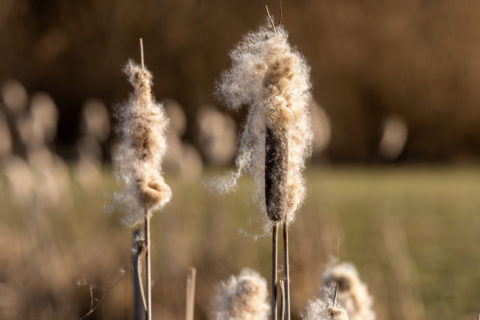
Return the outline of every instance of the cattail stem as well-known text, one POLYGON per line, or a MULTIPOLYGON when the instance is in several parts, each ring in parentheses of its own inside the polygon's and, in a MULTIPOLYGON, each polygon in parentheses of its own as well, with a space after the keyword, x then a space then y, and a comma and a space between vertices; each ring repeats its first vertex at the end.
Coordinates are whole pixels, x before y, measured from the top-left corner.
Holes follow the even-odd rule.
POLYGON ((141 37, 139 40, 140 50, 141 66, 143 71, 145 69, 144 66, 144 53, 143 44, 143 40, 141 37))
POLYGON ((280 284, 281 303, 280 308, 281 312, 280 316, 280 320, 285 320, 285 311, 286 303, 285 296, 286 298, 285 291, 285 280, 280 280, 279 284, 280 284))
POLYGON ((186 296, 186 320, 193 320, 194 318, 194 312, 195 292, 196 270, 195 268, 191 267, 190 269, 189 267, 189 272, 187 277, 186 296))
POLYGON ((145 310, 145 299, 142 288, 142 282, 140 274, 141 270, 139 268, 139 259, 141 259, 142 252, 144 249, 144 241, 140 239, 140 233, 141 231, 137 229, 133 231, 132 254, 133 278, 133 285, 134 307, 134 320, 144 320, 145 310))
POLYGON ((152 314, 151 305, 152 307, 151 298, 151 257, 150 252, 151 254, 150 231, 150 217, 149 213, 147 209, 145 209, 145 224, 144 222, 145 232, 146 251, 145 255, 146 275, 146 301, 147 305, 146 312, 146 320, 152 320, 152 314))
POLYGON ((277 262, 278 258, 278 251, 277 247, 278 239, 278 222, 274 222, 272 229, 272 320, 277 320, 277 293, 278 271, 278 266, 277 262))
POLYGON ((283 238, 284 244, 283 242, 284 256, 284 264, 285 288, 285 312, 286 320, 290 320, 290 284, 289 261, 289 252, 288 229, 288 225, 286 220, 285 218, 283 225, 283 238))

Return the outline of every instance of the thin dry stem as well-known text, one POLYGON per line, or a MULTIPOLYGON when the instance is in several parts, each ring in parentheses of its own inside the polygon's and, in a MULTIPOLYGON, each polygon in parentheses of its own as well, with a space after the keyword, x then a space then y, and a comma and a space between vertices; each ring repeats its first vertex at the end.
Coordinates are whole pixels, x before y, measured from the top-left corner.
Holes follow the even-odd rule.
POLYGON ((195 292, 196 270, 196 269, 192 267, 190 269, 189 267, 189 272, 187 277, 186 296, 186 320, 193 320, 194 318, 194 314, 195 292))
POLYGON ((333 306, 335 307, 337 300, 338 286, 338 282, 335 283, 335 288, 333 302, 333 306))
POLYGON ((276 27, 273 19, 272 16, 271 16, 267 5, 265 3, 265 6, 268 18, 272 26, 273 31, 276 33, 276 27))
POLYGON ((279 223, 275 222, 272 227, 272 320, 277 320, 277 293, 278 271, 278 266, 277 262, 278 258, 278 251, 277 247, 278 241, 278 224, 279 223))
POLYGON ((279 284, 280 284, 281 303, 280 308, 281 312, 280 316, 280 320, 285 320, 285 308, 286 304, 285 297, 285 280, 280 280, 279 284))
POLYGON ((140 52, 141 64, 142 70, 146 69, 144 67, 144 54, 143 43, 143 39, 141 38, 139 39, 140 47, 140 52))
POLYGON ((286 320, 290 320, 290 289, 289 256, 289 250, 288 229, 288 225, 285 221, 283 224, 283 230, 284 252, 284 269, 285 283, 286 281, 285 288, 285 310, 286 320))
POLYGON ((151 298, 152 300, 151 293, 151 258, 150 251, 151 253, 150 232, 150 217, 149 213, 147 209, 145 209, 145 225, 144 223, 145 230, 146 252, 145 256, 146 264, 146 303, 147 301, 146 318, 148 320, 152 320, 152 314, 151 305, 152 307, 151 298))
POLYGON ((280 17, 278 25, 281 25, 282 24, 283 14, 283 4, 282 0, 280 0, 280 17))

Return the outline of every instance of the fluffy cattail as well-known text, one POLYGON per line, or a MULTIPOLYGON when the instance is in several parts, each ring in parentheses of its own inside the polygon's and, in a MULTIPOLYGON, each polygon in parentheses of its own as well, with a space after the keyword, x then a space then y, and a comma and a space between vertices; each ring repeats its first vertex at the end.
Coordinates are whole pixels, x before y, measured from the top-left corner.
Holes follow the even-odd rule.
POLYGON ((231 117, 218 111, 214 108, 209 106, 204 106, 198 113, 197 119, 198 133, 198 140, 200 148, 207 161, 215 165, 219 165, 223 166, 229 164, 232 160, 235 154, 236 148, 236 133, 235 124, 231 117))
POLYGON ((324 285, 328 285, 334 283, 338 285, 337 299, 345 308, 351 320, 375 320, 376 316, 372 308, 373 300, 369 293, 366 285, 360 280, 359 275, 354 265, 350 263, 341 263, 329 267, 325 272, 323 276, 324 285))
POLYGON ((303 317, 304 320, 349 320, 346 310, 336 301, 337 288, 334 284, 322 287, 321 293, 322 297, 318 299, 309 302, 305 313, 303 317))
POLYGON ((5 158, 11 154, 13 148, 12 137, 8 124, 5 114, 2 111, 2 107, 0 104, 0 160, 5 158))
POLYGON ((163 207, 171 198, 171 190, 164 180, 161 169, 162 159, 166 149, 165 130, 168 122, 161 104, 156 103, 151 93, 152 77, 149 71, 137 65, 130 61, 125 68, 125 72, 134 88, 134 92, 131 96, 129 101, 118 110, 118 116, 120 124, 119 131, 121 142, 114 158, 118 178, 125 186, 123 192, 116 195, 116 199, 126 204, 134 215, 126 219, 127 224, 136 225, 143 217, 143 209, 147 209, 150 213, 163 207))
POLYGON ((82 111, 82 132, 84 136, 90 136, 100 143, 105 142, 108 137, 110 133, 110 121, 108 112, 107 108, 104 103, 99 99, 93 98, 87 100, 83 106, 82 111))
POLYGON ((8 110, 12 113, 17 115, 23 113, 27 107, 28 99, 28 94, 26 90, 22 84, 15 80, 12 79, 7 81, 2 85, 0 94, 3 101, 8 110))
POLYGON ((306 313, 303 318, 305 320, 350 320, 345 310, 341 307, 337 305, 337 306, 330 305, 326 302, 320 299, 316 299, 318 300, 311 301, 307 307, 306 313))
POLYGON ((255 199, 271 221, 278 221, 287 216, 286 222, 290 223, 294 218, 294 214, 303 200, 305 191, 302 173, 306 157, 310 154, 312 135, 308 110, 310 99, 310 91, 309 68, 301 55, 290 46, 286 32, 280 25, 275 31, 263 26, 256 32, 248 34, 231 53, 232 68, 224 73, 217 87, 217 92, 231 109, 237 109, 246 104, 249 109, 247 120, 240 139, 240 148, 236 163, 238 171, 228 179, 224 179, 221 191, 227 191, 235 186, 235 181, 243 171, 248 171, 255 179, 255 199))
POLYGON ((270 312, 270 306, 267 300, 267 285, 265 280, 259 274, 252 270, 248 269, 243 269, 238 277, 233 276, 227 281, 220 284, 217 291, 217 297, 215 305, 215 320, 266 320, 270 312))

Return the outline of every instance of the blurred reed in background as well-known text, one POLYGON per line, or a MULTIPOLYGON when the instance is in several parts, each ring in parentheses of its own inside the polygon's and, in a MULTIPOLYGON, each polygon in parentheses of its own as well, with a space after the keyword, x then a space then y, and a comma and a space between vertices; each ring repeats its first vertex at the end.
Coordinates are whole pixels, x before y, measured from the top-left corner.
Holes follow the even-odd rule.
MULTIPOLYGON (((306 176, 309 193, 302 211, 291 228, 292 317, 297 320, 309 300, 318 295, 323 273, 332 256, 355 263, 374 300, 373 307, 379 319, 403 320, 407 314, 418 319, 472 319, 478 310, 480 254, 475 245, 480 241, 478 208, 480 204, 478 199, 480 172, 476 169, 375 169, 369 170, 349 168, 320 170, 309 169, 306 176)), ((0 252, 0 319, 78 319, 90 310, 90 288, 96 299, 104 298, 91 319, 130 319, 132 314, 132 298, 130 256, 131 231, 119 222, 123 212, 100 213, 107 202, 105 195, 117 189, 110 170, 105 169, 94 187, 85 190, 70 173, 67 181, 68 193, 63 196, 63 202, 42 211, 36 207, 26 210, 12 201, 8 184, 0 183, 0 252)), ((246 236, 262 234, 261 222, 252 220, 251 181, 242 179, 236 193, 221 197, 214 195, 190 179, 170 176, 168 180, 175 194, 161 219, 152 219, 152 227, 157 231, 152 239, 154 269, 153 308, 158 319, 178 319, 185 315, 185 277, 189 266, 194 265, 197 269, 196 319, 208 319, 215 293, 214 285, 247 266, 266 276, 270 274, 270 238, 246 236)))
MULTIPOLYGON (((284 1, 283 22, 290 35, 290 40, 305 56, 312 68, 314 95, 327 114, 331 124, 331 142, 324 158, 334 161, 436 161, 463 162, 478 159, 480 140, 480 93, 476 88, 480 80, 480 34, 479 3, 466 0, 429 2, 420 0, 390 1, 353 1, 300 0, 284 1), (404 145, 394 152, 378 146, 383 142, 383 131, 392 117, 402 120, 404 145)), ((228 63, 226 53, 241 35, 264 20, 264 2, 259 0, 237 0, 217 3, 194 0, 143 1, 141 5, 124 0, 86 1, 36 0, 28 1, 4 0, 0 9, 0 46, 3 62, 0 66, 0 83, 12 78, 17 79, 31 92, 40 91, 48 92, 59 107, 59 132, 55 144, 63 156, 72 157, 72 144, 81 135, 80 114, 86 97, 99 97, 109 108, 125 98, 126 84, 118 72, 128 57, 137 54, 136 39, 143 35, 149 52, 147 62, 156 76, 155 96, 172 98, 179 102, 185 112, 187 127, 181 138, 198 148, 203 139, 197 136, 197 121, 203 105, 219 104, 211 95, 215 80, 228 63)), ((269 1, 271 12, 278 16, 278 1, 269 1)), ((236 121, 243 121, 244 114, 232 113, 236 121)), ((203 160, 210 160, 208 154, 202 152, 203 160)))

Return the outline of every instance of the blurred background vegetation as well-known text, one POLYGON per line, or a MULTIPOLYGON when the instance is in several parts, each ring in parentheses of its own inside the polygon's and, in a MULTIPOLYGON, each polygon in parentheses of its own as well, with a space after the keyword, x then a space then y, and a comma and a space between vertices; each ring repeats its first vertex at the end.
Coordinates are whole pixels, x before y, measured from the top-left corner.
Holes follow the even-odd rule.
MULTIPOLYGON (((129 58, 139 60, 138 37, 144 38, 146 64, 154 75, 155 96, 164 103, 171 121, 167 136, 169 148, 165 161, 166 178, 175 193, 171 204, 152 220, 154 231, 154 317, 160 319, 183 318, 186 269, 192 265, 198 268, 196 318, 207 319, 216 284, 247 265, 269 278, 269 239, 261 235, 261 226, 256 207, 251 203, 251 183, 246 177, 235 194, 220 197, 207 191, 199 182, 231 165, 236 150, 236 134, 246 114, 229 112, 213 94, 216 79, 229 64, 228 53, 247 31, 255 30, 265 19, 264 0, 146 0, 139 2, 120 0, 1 0, 0 11, 0 176, 0 319, 79 319, 91 309, 91 292, 94 306, 100 306, 88 319, 130 319, 132 314, 130 249, 132 230, 121 223, 122 208, 109 210, 109 196, 117 189, 110 166, 111 150, 115 148, 114 108, 127 99, 130 89, 121 69, 129 58)), ((377 318, 397 320, 472 319, 480 310, 480 254, 476 245, 480 240, 479 190, 480 172, 476 164, 480 155, 480 63, 480 2, 466 0, 342 1, 310 0, 283 0, 283 21, 293 43, 312 66, 313 99, 311 111, 315 134, 313 157, 306 174, 308 195, 291 232, 293 318, 298 320, 307 300, 317 295, 322 273, 332 256, 355 263, 374 297, 377 318)), ((271 12, 279 17, 279 1, 267 1, 271 12)))
MULTIPOLYGON (((480 3, 466 0, 449 1, 445 0, 364 1, 286 0, 283 5, 284 9, 283 23, 290 34, 290 40, 305 56, 312 68, 312 78, 315 98, 326 111, 332 125, 331 141, 327 154, 331 160, 371 162, 378 160, 378 148, 385 119, 392 114, 401 117, 408 129, 408 138, 400 159, 404 161, 466 161, 477 158, 480 152, 479 115, 480 91, 476 89, 480 74, 480 3)), ((29 0, 4 0, 0 9, 0 47, 3 62, 0 66, 0 80, 17 79, 30 91, 45 91, 51 94, 60 109, 59 133, 56 143, 68 157, 70 150, 69 146, 79 135, 79 116, 82 105, 89 96, 103 99, 109 108, 125 99, 128 87, 121 70, 128 58, 138 58, 138 37, 144 37, 146 52, 146 63, 155 76, 156 97, 176 99, 187 113, 188 126, 183 138, 197 145, 195 116, 202 105, 213 104, 222 107, 212 95, 215 80, 229 63, 227 54, 246 32, 256 29, 265 17, 264 2, 260 0, 205 1, 197 0, 146 0, 139 3, 122 0, 29 0)), ((268 1, 272 14, 279 16, 278 1, 268 1)), ((241 115, 233 114, 236 119, 242 119, 241 115)))
MULTIPOLYGON (((476 169, 381 168, 371 169, 347 167, 324 169, 313 167, 307 173, 308 198, 291 228, 292 318, 298 320, 308 300, 318 296, 322 273, 332 257, 355 263, 373 298, 377 319, 405 320, 424 320, 445 319, 472 320, 477 312, 480 293, 480 253, 476 246, 480 242, 479 187, 480 171, 476 169)), ((90 310, 90 288, 94 296, 94 306, 100 306, 88 319, 132 319, 132 273, 129 248, 132 242, 132 231, 120 222, 124 214, 121 210, 102 215, 107 195, 118 189, 109 170, 105 170, 101 182, 86 190, 75 179, 64 187, 63 200, 58 206, 46 208, 33 201, 24 201, 23 208, 8 199, 9 193, 0 185, 0 253, 0 319, 79 319, 90 310)), ((174 192, 172 203, 152 219, 153 269, 153 303, 154 319, 184 319, 187 268, 193 265, 197 268, 196 319, 210 319, 216 284, 245 267, 254 268, 269 280, 270 268, 270 237, 262 235, 261 218, 251 200, 251 181, 243 178, 236 193, 224 196, 214 195, 192 179, 166 176, 174 192)))

